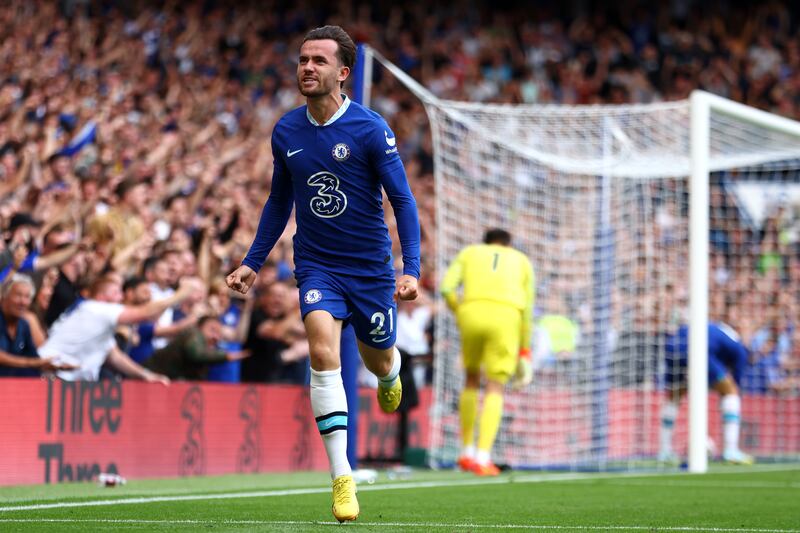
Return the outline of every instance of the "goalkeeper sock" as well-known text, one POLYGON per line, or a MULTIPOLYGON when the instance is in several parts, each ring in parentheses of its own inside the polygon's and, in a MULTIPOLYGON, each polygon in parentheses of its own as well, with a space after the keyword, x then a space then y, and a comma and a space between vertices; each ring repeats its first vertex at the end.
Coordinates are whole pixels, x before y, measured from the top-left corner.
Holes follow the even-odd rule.
POLYGON ((741 400, 738 394, 730 394, 722 397, 720 403, 722 413, 723 427, 723 443, 725 452, 729 452, 738 451, 739 447, 738 442, 739 441, 741 412, 741 400))
POLYGON ((466 388, 462 390, 459 407, 461 426, 462 445, 466 455, 467 450, 472 448, 472 453, 467 456, 474 456, 475 424, 477 418, 478 404, 478 389, 474 388, 466 388))
POLYGON ((332 478, 351 474, 351 468, 347 459, 347 432, 348 412, 347 401, 341 375, 341 368, 327 371, 316 371, 312 367, 310 381, 310 394, 313 413, 328 456, 332 478))
POLYGON ((470 459, 474 459, 476 455, 476 450, 474 444, 470 444, 470 445, 463 446, 461 452, 461 457, 465 457, 470 459))
POLYGON ((679 408, 677 403, 670 401, 666 401, 662 404, 661 411, 660 440, 660 455, 664 456, 668 456, 672 454, 672 440, 674 431, 674 427, 679 408))
POLYGON ((390 388, 397 382, 401 366, 401 356, 398 349, 394 346, 393 353, 393 359, 392 366, 388 374, 385 376, 378 378, 379 386, 383 388, 390 388))
POLYGON ((483 464, 488 463, 489 455, 493 446, 500 424, 502 416, 503 404, 503 396, 499 393, 492 392, 485 395, 481 414, 477 446, 478 450, 477 459, 480 463, 483 458, 483 464))

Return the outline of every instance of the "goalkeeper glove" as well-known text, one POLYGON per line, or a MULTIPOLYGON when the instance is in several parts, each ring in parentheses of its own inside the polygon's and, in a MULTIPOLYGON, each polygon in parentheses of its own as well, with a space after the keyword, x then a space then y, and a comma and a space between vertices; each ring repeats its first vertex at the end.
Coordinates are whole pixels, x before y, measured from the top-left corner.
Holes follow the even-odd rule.
POLYGON ((526 387, 532 382, 533 376, 533 371, 531 361, 531 354, 529 348, 524 348, 520 350, 515 376, 514 375, 513 388, 520 389, 526 387))

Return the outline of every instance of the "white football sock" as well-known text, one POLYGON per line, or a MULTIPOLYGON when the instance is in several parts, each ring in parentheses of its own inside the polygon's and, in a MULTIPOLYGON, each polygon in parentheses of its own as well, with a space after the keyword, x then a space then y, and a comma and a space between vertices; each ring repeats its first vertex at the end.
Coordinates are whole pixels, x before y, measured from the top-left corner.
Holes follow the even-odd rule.
POLYGON ((470 445, 466 446, 463 446, 462 449, 461 455, 465 457, 472 458, 474 458, 476 453, 476 449, 474 445, 470 445))
POLYGON ((347 432, 348 410, 346 395, 341 375, 341 368, 327 371, 316 371, 312 367, 310 381, 310 393, 312 409, 318 429, 322 437, 330 465, 331 478, 351 474, 351 468, 347 459, 347 432))
POLYGON ((475 460, 478 464, 482 465, 486 465, 490 464, 491 460, 491 455, 490 451, 478 449, 475 456, 475 460))
POLYGON ((722 413, 723 427, 723 449, 727 452, 735 451, 739 449, 738 440, 739 442, 741 411, 741 400, 738 394, 730 394, 722 397, 720 403, 722 413))
POLYGON ((660 442, 660 455, 672 455, 672 443, 675 421, 677 417, 679 408, 677 403, 670 401, 665 401, 661 407, 660 442))
POLYGON ((379 386, 385 388, 389 388, 393 386, 397 380, 401 367, 401 356, 398 349, 394 346, 393 353, 393 359, 392 366, 388 374, 382 377, 378 377, 379 386))

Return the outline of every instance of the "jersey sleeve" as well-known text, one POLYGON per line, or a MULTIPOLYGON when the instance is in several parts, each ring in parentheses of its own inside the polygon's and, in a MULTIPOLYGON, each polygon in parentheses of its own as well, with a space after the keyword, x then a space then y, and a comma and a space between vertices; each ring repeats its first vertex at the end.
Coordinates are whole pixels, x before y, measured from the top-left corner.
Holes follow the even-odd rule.
POLYGON ((272 141, 272 148, 274 161, 271 191, 267 201, 262 211, 255 238, 242 264, 258 272, 283 232, 291 214, 294 197, 290 174, 282 158, 275 132, 273 132, 272 141))
POLYGON ((529 259, 523 255, 522 260, 524 300, 524 305, 522 315, 522 319, 520 341, 520 348, 528 350, 531 346, 533 308, 535 299, 535 277, 533 268, 529 259))
POLYGON ((466 257, 466 249, 461 251, 451 263, 447 270, 440 286, 440 292, 444 297, 448 306, 451 310, 455 310, 458 305, 458 299, 456 291, 463 281, 464 268, 464 264, 466 257))
POLYGON ((394 211, 401 245, 403 260, 403 273, 418 278, 420 277, 420 228, 416 202, 410 189, 404 167, 397 148, 395 135, 383 120, 379 119, 375 121, 376 126, 372 133, 367 140, 367 147, 371 160, 394 211))

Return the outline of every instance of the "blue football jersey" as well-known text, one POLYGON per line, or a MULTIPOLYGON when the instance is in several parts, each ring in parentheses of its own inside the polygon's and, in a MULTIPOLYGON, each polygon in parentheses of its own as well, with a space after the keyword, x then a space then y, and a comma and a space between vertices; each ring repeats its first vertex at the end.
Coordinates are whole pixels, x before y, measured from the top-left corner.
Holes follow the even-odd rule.
POLYGON ((271 193, 261 217, 256 237, 243 264, 258 271, 285 227, 294 204, 297 228, 294 238, 294 256, 296 270, 318 269, 347 275, 393 277, 392 244, 384 218, 382 188, 386 192, 395 214, 403 255, 404 273, 419 277, 419 224, 415 201, 409 187, 394 135, 380 115, 346 98, 334 116, 323 125, 317 124, 304 106, 291 111, 278 120, 272 135, 274 169, 271 193))
MULTIPOLYGON (((741 379, 742 374, 747 362, 747 350, 736 332, 726 324, 720 323, 708 323, 708 370, 709 384, 711 385, 723 378, 729 371, 737 384, 741 379)), ((688 363, 688 325, 682 325, 676 334, 668 335, 666 339, 665 350, 667 358, 668 378, 674 379, 679 376, 670 375, 684 373, 688 363)), ((682 375, 679 379, 683 379, 682 375)))

